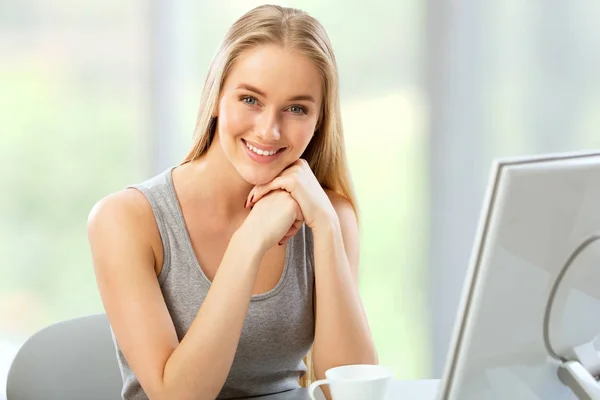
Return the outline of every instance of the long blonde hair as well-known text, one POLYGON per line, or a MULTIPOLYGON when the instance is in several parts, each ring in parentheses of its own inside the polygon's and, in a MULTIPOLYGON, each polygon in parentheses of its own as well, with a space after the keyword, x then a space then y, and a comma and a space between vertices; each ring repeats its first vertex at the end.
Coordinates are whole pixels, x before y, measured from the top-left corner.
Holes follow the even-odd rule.
POLYGON ((213 116, 217 106, 221 89, 227 76, 233 65, 243 52, 260 44, 276 44, 290 47, 312 60, 321 73, 323 84, 323 102, 315 134, 302 156, 308 163, 322 187, 342 195, 348 199, 358 215, 356 199, 351 182, 345 151, 340 109, 338 75, 337 65, 330 41, 323 26, 313 17, 301 10, 273 5, 263 5, 250 10, 236 21, 228 31, 210 65, 202 94, 195 128, 193 146, 181 164, 192 161, 206 153, 213 139, 216 127, 216 118, 213 116))

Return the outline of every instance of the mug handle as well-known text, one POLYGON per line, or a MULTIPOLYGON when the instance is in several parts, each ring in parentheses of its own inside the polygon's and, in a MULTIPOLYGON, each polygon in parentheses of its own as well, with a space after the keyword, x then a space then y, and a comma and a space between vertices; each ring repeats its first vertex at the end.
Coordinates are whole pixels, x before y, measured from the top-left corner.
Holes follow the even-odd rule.
POLYGON ((328 384, 330 384, 330 381, 327 379, 322 379, 324 380, 319 380, 312 383, 309 387, 308 391, 309 395, 312 400, 318 400, 314 395, 314 393, 317 387, 321 385, 328 384))

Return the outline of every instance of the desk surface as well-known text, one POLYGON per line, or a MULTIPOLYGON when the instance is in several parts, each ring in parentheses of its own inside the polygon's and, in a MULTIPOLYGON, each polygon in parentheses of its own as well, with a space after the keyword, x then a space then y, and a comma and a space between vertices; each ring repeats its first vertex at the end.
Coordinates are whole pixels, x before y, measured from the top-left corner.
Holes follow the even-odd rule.
MULTIPOLYGON (((407 381, 397 381, 393 382, 388 399, 391 400, 402 400, 406 399, 417 400, 435 400, 439 384, 439 380, 435 379, 429 380, 407 381)), ((255 399, 266 400, 309 400, 308 392, 307 389, 299 389, 273 395, 259 397, 255 399)))

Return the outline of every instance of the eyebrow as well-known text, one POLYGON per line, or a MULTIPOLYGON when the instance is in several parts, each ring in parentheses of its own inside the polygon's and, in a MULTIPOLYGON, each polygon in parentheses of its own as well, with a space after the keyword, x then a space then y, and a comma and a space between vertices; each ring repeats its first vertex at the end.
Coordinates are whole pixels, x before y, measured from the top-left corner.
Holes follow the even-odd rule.
MULTIPOLYGON (((243 84, 238 85, 236 89, 245 89, 256 93, 260 95, 260 96, 267 97, 265 93, 257 88, 251 85, 245 83, 241 83, 243 84)), ((313 96, 306 94, 302 94, 304 95, 297 95, 292 97, 287 101, 310 101, 314 103, 316 103, 316 102, 313 96)))

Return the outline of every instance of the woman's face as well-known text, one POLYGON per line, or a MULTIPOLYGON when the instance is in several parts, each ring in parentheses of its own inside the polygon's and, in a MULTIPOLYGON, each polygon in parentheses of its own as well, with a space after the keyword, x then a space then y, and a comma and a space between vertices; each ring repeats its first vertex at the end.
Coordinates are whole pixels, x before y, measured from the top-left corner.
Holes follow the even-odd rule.
POLYGON ((248 183, 255 185, 269 183, 289 165, 299 159, 313 136, 321 109, 322 95, 321 74, 309 59, 296 52, 285 50, 279 45, 261 45, 244 52, 233 65, 221 91, 217 110, 218 122, 216 135, 225 155, 237 171, 248 183))

